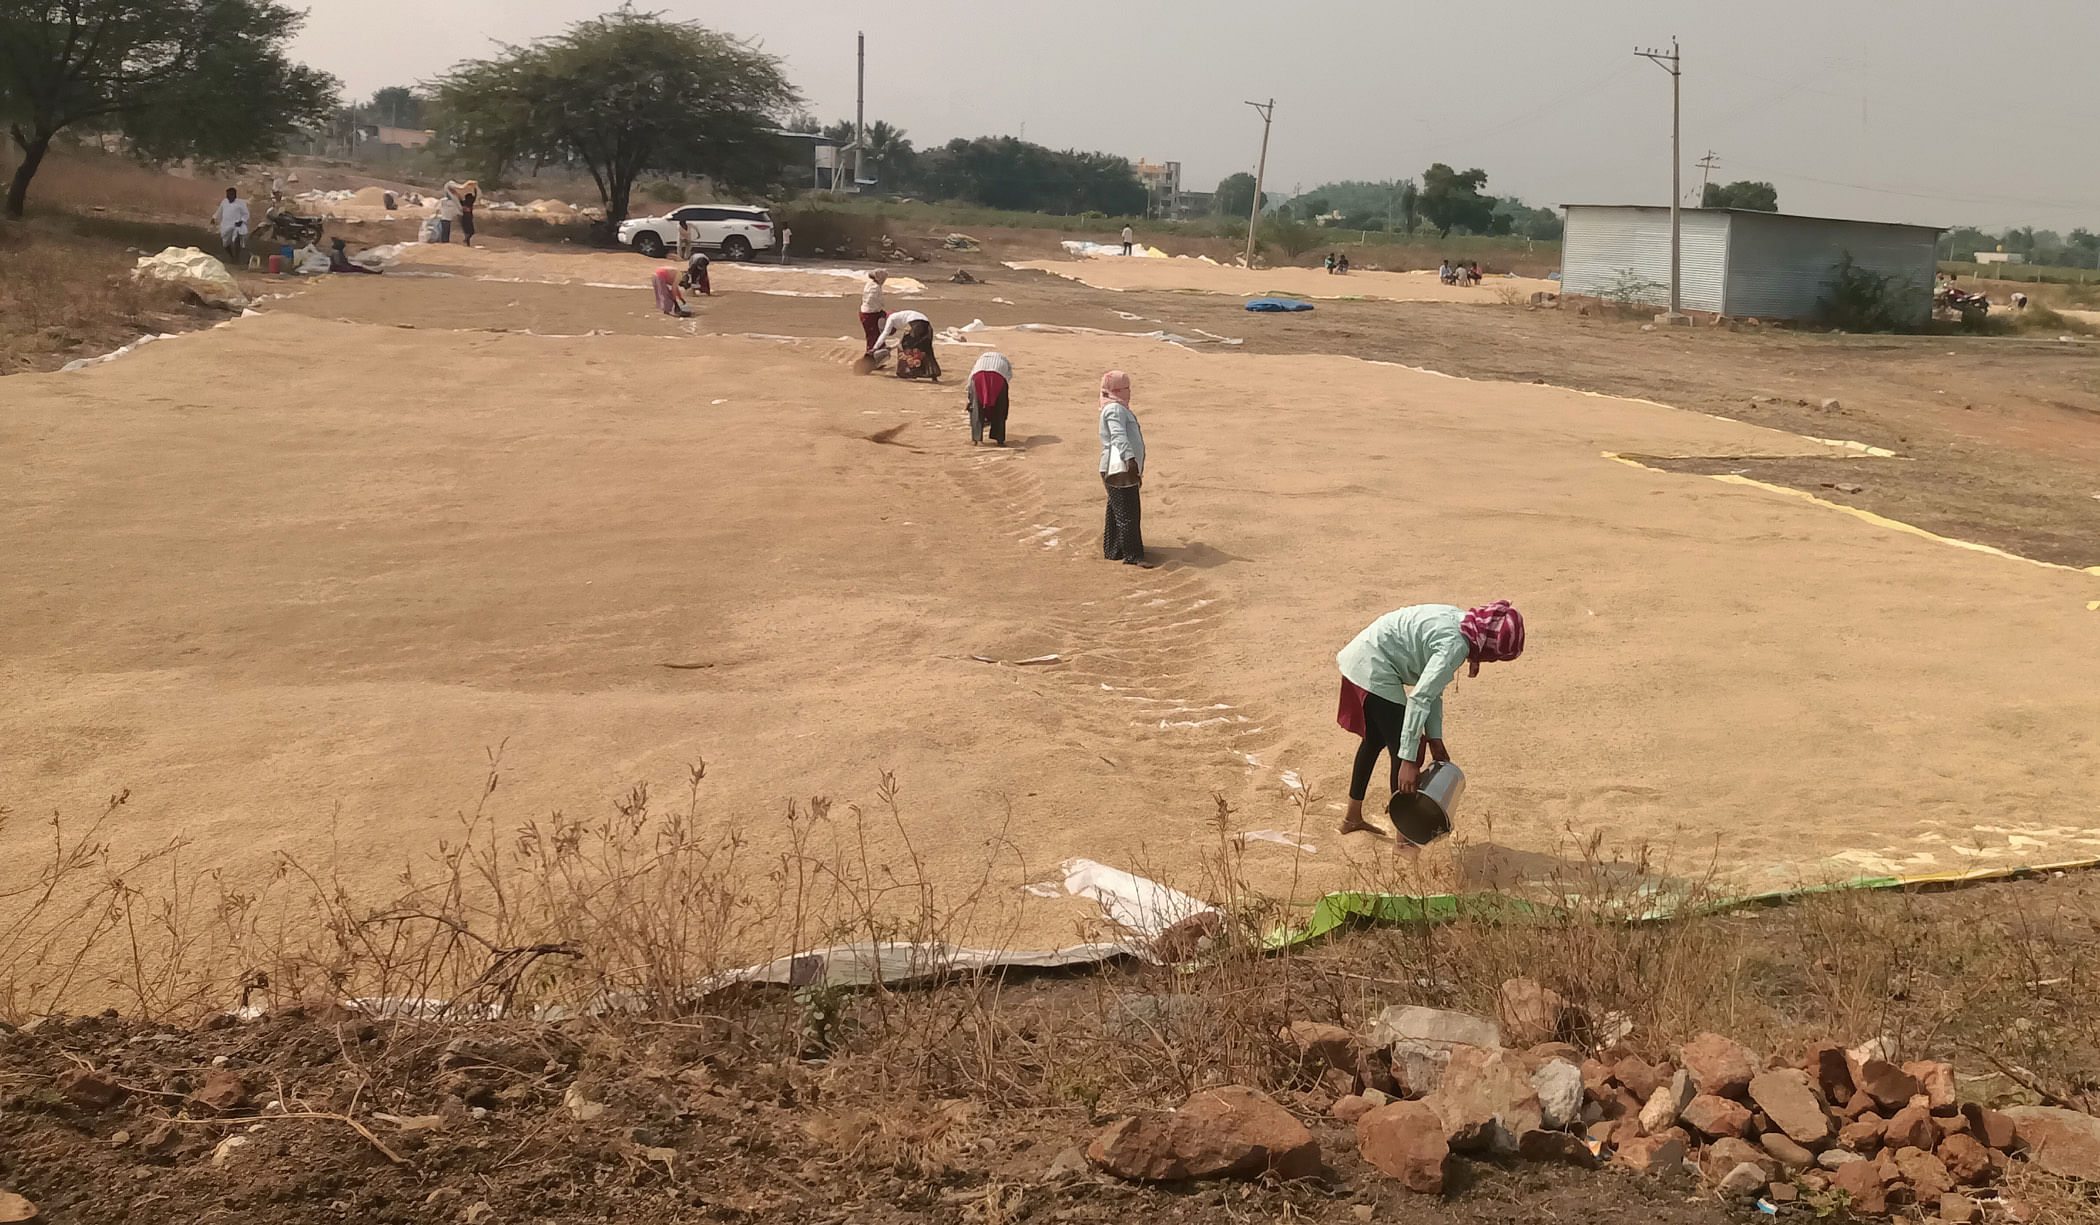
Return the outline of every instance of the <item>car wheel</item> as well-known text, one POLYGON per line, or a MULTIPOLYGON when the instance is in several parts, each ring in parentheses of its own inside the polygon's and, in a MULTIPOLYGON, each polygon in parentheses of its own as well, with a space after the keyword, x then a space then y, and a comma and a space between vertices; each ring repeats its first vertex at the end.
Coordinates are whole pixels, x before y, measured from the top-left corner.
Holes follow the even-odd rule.
POLYGON ((752 258, 753 249, 749 241, 742 236, 732 235, 725 238, 722 247, 723 254, 728 260, 740 262, 752 258))
POLYGON ((635 238, 633 244, 636 250, 645 256, 654 259, 661 258, 666 254, 667 248, 662 238, 652 231, 641 231, 635 238))

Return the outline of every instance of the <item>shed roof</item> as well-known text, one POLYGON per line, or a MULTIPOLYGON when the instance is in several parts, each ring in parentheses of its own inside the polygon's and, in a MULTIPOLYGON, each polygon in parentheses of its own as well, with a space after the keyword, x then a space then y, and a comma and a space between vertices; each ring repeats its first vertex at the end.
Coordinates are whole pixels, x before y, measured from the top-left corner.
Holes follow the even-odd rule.
MULTIPOLYGON (((1944 232, 1951 227, 1934 226, 1917 223, 1830 217, 1740 208, 1707 208, 1689 206, 1680 211, 1713 213, 1722 212, 1767 218, 1779 218, 1850 225, 1869 225, 1928 230, 1937 233, 1944 232)), ((1626 204, 1564 203, 1558 206, 1563 209, 1583 208, 1648 210, 1668 212, 1668 204, 1626 204)))

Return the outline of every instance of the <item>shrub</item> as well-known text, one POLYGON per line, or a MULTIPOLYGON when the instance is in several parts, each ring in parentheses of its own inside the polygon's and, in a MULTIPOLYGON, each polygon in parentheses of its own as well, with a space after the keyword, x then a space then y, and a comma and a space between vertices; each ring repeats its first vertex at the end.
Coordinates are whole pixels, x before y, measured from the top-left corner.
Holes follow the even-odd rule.
POLYGON ((1911 329, 1917 325, 1916 295, 1922 292, 1917 286, 1859 265, 1850 252, 1845 252, 1834 267, 1818 307, 1817 320, 1835 328, 1857 332, 1889 332, 1911 329))
POLYGON ((648 183, 642 191, 651 200, 666 204, 682 204, 687 202, 688 197, 685 187, 668 179, 660 179, 648 183))

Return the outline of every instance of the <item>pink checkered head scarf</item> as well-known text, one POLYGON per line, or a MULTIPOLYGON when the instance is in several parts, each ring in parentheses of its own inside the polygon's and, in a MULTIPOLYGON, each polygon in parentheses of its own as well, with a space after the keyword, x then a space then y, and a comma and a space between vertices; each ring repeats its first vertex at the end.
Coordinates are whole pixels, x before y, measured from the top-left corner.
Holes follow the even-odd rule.
POLYGON ((1471 659, 1481 662, 1498 662, 1514 660, 1522 654, 1525 640, 1525 628, 1522 615, 1505 599, 1487 605, 1470 609, 1463 616, 1460 629, 1471 646, 1471 659))
POLYGON ((1127 374, 1119 370, 1113 370, 1104 374, 1101 381, 1101 402, 1104 406, 1112 402, 1120 403, 1129 406, 1131 391, 1131 380, 1127 374))

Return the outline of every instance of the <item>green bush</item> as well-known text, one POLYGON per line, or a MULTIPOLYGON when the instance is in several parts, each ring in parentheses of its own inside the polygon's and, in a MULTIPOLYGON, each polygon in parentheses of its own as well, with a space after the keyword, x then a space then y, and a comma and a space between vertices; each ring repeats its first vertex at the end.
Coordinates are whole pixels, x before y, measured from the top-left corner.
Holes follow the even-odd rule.
POLYGON ((1889 332, 1914 329, 1919 321, 1916 298, 1921 288, 1859 265, 1847 251, 1833 268, 1817 311, 1817 320, 1832 327, 1851 332, 1889 332))
POLYGON ((667 179, 659 179, 646 184, 643 189, 643 193, 648 199, 660 203, 673 205, 686 203, 688 199, 686 188, 682 185, 667 179))

